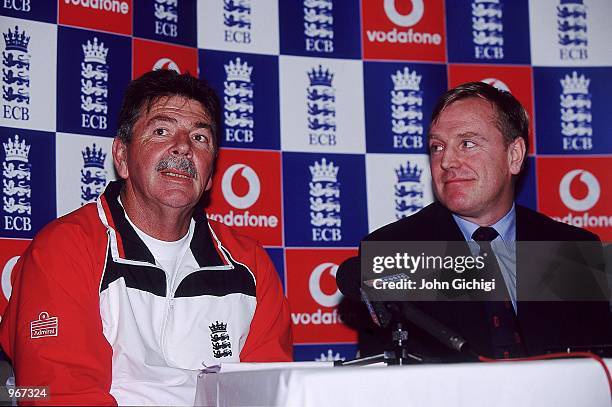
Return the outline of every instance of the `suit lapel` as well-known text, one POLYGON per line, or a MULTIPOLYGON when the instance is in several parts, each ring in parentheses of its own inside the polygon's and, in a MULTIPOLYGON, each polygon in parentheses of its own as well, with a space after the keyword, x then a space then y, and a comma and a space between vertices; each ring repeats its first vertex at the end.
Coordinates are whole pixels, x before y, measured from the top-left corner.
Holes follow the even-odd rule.
POLYGON ((437 230, 440 235, 440 241, 465 241, 464 237, 453 217, 450 211, 439 203, 435 202, 436 207, 434 225, 431 225, 437 230))
MULTIPOLYGON (((521 280, 525 284, 525 278, 536 278, 533 276, 527 277, 527 267, 521 264, 521 258, 526 259, 528 255, 525 251, 523 246, 525 242, 538 240, 538 226, 537 219, 532 218, 527 210, 520 205, 516 205, 516 257, 515 261, 516 267, 517 316, 519 327, 523 341, 523 344, 528 354, 533 353, 534 343, 538 343, 538 337, 542 331, 542 327, 550 321, 552 317, 548 311, 549 304, 540 302, 520 301, 524 296, 524 289, 521 288, 521 280), (531 334, 536 333, 535 337, 531 334)), ((553 326, 549 326, 548 330, 552 333, 553 326)))

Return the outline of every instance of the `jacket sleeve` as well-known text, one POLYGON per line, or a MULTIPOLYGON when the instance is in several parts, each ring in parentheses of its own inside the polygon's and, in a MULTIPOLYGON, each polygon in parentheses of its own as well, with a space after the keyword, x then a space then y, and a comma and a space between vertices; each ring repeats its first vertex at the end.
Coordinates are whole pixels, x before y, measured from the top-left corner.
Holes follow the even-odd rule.
POLYGON ((256 294, 257 304, 254 316, 250 326, 249 334, 240 355, 240 361, 245 362, 281 362, 293 360, 292 339, 289 308, 287 300, 284 296, 280 280, 270 259, 262 247, 257 245, 256 262, 256 294))
POLYGON ((22 404, 88 405, 117 405, 116 401, 109 392, 112 379, 112 349, 103 334, 98 291, 101 269, 92 259, 92 254, 84 244, 85 236, 74 228, 60 225, 43 231, 32 243, 18 262, 14 271, 16 277, 11 297, 0 326, 0 336, 2 347, 11 360, 18 386, 48 386, 50 399, 30 401, 22 404))

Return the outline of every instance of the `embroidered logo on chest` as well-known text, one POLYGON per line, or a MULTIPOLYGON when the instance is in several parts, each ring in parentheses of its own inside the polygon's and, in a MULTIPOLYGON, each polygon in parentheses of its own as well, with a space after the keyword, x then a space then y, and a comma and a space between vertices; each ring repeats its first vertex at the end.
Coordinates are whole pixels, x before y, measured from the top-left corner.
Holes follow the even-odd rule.
POLYGON ((213 355, 215 358, 219 358, 232 356, 231 344, 229 335, 227 331, 227 323, 216 321, 208 327, 211 331, 211 344, 212 342, 213 355))

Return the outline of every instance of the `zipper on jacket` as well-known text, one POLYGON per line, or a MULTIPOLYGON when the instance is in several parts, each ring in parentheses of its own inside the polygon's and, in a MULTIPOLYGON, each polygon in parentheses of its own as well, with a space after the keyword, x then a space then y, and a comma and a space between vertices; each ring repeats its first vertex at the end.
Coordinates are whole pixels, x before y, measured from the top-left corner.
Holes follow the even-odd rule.
POLYGON ((167 337, 166 332, 169 319, 172 315, 174 304, 173 306, 174 299, 173 284, 172 286, 173 281, 169 281, 169 277, 166 271, 164 270, 166 277, 167 289, 166 300, 166 304, 164 312, 164 318, 161 333, 161 339, 160 343, 162 355, 167 366, 171 366, 168 360, 168 356, 166 351, 166 347, 167 337))

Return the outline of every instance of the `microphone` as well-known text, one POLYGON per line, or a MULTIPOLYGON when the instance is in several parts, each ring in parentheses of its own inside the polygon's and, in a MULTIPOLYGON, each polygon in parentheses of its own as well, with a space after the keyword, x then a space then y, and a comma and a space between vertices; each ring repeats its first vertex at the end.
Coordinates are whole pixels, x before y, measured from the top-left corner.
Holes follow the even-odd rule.
MULTIPOLYGON (((449 348, 462 353, 466 353, 477 358, 478 354, 471 349, 466 339, 410 303, 406 301, 398 302, 389 302, 371 301, 367 294, 367 290, 362 287, 360 264, 360 257, 350 257, 340 265, 336 274, 337 285, 342 294, 351 299, 361 299, 366 305, 375 323, 382 327, 386 327, 392 319, 397 319, 401 316, 428 333, 440 342, 449 348)), ((381 280, 394 280, 402 276, 396 275, 381 277, 381 280)))
POLYGON ((360 299, 361 280, 360 259, 358 255, 347 259, 340 264, 336 272, 336 283, 341 293, 345 296, 352 299, 360 299))
POLYGON ((480 356, 471 349, 466 339, 451 329, 406 301, 400 303, 387 303, 387 307, 395 307, 399 306, 402 314, 405 318, 425 331, 449 348, 462 353, 466 353, 476 358, 480 356))
POLYGON ((382 328, 387 327, 392 318, 391 312, 385 307, 384 303, 371 301, 361 286, 360 258, 357 256, 349 258, 339 265, 336 274, 336 281, 338 288, 343 295, 350 299, 359 301, 360 299, 366 306, 372 320, 376 325, 382 328))

